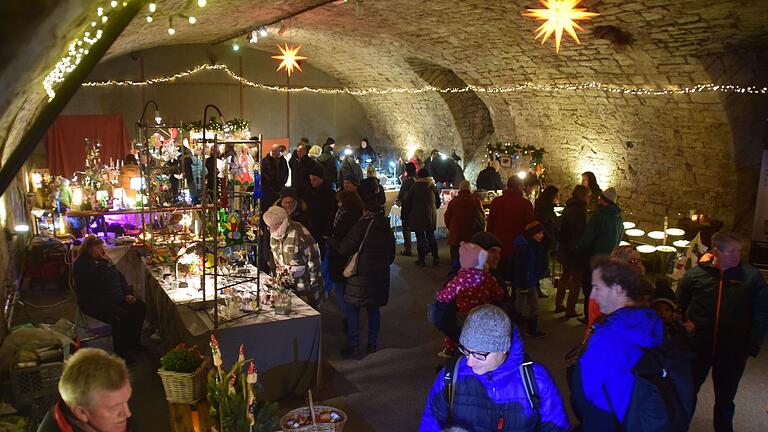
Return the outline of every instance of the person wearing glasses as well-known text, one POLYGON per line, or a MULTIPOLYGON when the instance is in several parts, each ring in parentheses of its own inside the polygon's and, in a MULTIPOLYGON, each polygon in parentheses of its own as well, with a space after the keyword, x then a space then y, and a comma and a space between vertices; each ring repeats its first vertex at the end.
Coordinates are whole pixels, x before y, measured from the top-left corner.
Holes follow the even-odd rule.
POLYGON ((461 333, 458 348, 462 355, 451 370, 444 369, 438 374, 427 401, 419 431, 424 432, 435 432, 447 430, 486 431, 494 430, 523 432, 534 431, 569 431, 569 424, 561 395, 550 373, 538 363, 530 363, 525 357, 522 340, 517 328, 513 326, 506 313, 499 307, 492 305, 481 305, 472 310, 468 316, 461 333))

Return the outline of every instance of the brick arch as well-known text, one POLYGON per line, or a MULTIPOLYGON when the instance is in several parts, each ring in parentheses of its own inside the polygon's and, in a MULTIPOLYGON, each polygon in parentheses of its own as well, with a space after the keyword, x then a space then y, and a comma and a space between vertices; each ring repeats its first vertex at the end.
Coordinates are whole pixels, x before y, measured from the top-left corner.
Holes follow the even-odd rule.
MULTIPOLYGON (((475 177, 482 167, 478 167, 478 161, 482 159, 483 146, 493 138, 495 130, 490 111, 481 98, 473 92, 464 92, 460 93, 439 93, 450 110, 463 146, 455 151, 465 160, 465 174, 470 177, 475 177)), ((430 62, 414 58, 407 58, 407 62, 416 73, 428 84, 440 88, 462 88, 468 85, 451 70, 430 62)))

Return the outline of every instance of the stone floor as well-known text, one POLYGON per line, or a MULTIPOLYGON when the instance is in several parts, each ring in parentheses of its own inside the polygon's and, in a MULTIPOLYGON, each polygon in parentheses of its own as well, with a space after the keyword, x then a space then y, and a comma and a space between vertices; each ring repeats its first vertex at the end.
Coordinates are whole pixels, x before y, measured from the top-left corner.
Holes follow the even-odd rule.
MULTIPOLYGON (((398 256, 391 270, 392 280, 390 303, 383 311, 379 351, 360 360, 342 360, 338 354, 346 341, 341 329, 341 315, 332 299, 323 306, 323 362, 321 388, 315 393, 315 399, 344 410, 351 416, 345 430, 353 432, 382 431, 417 431, 425 401, 441 360, 436 354, 441 347, 442 337, 426 320, 426 308, 435 290, 445 281, 448 270, 447 262, 438 267, 419 268, 412 264, 413 258, 398 256)), ((532 357, 549 368, 567 398, 563 355, 581 339, 585 327, 575 320, 565 321, 561 316, 552 314, 552 298, 543 301, 542 329, 549 333, 546 339, 526 340, 526 348, 532 357)), ((139 431, 168 431, 168 414, 157 372, 159 353, 148 353, 132 369, 135 390, 131 405, 139 431)), ((768 431, 768 354, 764 353, 757 359, 750 359, 736 402, 737 408, 735 431, 768 431)), ((53 321, 60 316, 71 316, 72 304, 65 303, 54 308, 19 307, 15 321, 53 321)), ((710 420, 713 397, 710 380, 699 394, 699 407, 691 427, 692 431, 711 431, 710 420)), ((280 401, 282 408, 286 410, 302 405, 304 401, 297 398, 280 401)), ((34 299, 37 303, 53 303, 50 293, 46 300, 34 299)), ((100 342, 108 347, 109 341, 100 342)))

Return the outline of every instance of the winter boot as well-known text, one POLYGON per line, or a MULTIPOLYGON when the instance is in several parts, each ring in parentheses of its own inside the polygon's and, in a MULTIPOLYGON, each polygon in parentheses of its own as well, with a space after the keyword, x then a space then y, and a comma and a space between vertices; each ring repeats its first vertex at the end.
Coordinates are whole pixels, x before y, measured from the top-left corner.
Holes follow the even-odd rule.
POLYGON ((415 263, 416 265, 421 266, 426 266, 425 260, 426 256, 426 249, 422 247, 418 247, 417 249, 418 255, 418 259, 415 263))
POLYGON ((538 317, 532 317, 528 319, 526 331, 526 335, 530 337, 542 338, 546 336, 545 332, 538 330, 538 317))

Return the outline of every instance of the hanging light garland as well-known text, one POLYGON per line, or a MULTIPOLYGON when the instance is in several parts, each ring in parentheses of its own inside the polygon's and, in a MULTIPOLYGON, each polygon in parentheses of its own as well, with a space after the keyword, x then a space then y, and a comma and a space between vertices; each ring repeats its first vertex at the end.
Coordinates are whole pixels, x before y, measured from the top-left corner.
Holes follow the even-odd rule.
POLYGON ((124 7, 127 5, 127 1, 120 2, 114 1, 107 2, 101 1, 95 12, 89 25, 86 25, 80 36, 71 41, 68 47, 66 54, 55 64, 53 68, 46 76, 43 80, 43 86, 50 101, 56 96, 55 87, 65 80, 66 76, 75 70, 81 62, 84 56, 88 55, 92 46, 102 37, 104 25, 108 22, 110 13, 120 5, 124 7))
POLYGON ((235 80, 246 86, 265 90, 283 92, 304 92, 324 94, 347 94, 357 96, 399 94, 417 94, 430 92, 445 93, 463 93, 467 92, 486 93, 507 93, 527 91, 544 92, 577 91, 600 91, 641 96, 660 96, 697 93, 713 93, 768 94, 768 87, 709 84, 698 84, 693 86, 668 89, 633 87, 594 82, 575 84, 543 84, 525 83, 508 86, 488 87, 468 85, 464 87, 442 88, 431 86, 412 88, 337 88, 333 89, 308 87, 288 87, 255 83, 248 80, 236 74, 225 65, 212 65, 204 64, 172 75, 139 81, 124 80, 94 81, 81 83, 86 87, 139 86, 146 86, 166 83, 197 74, 206 70, 222 70, 235 80))

